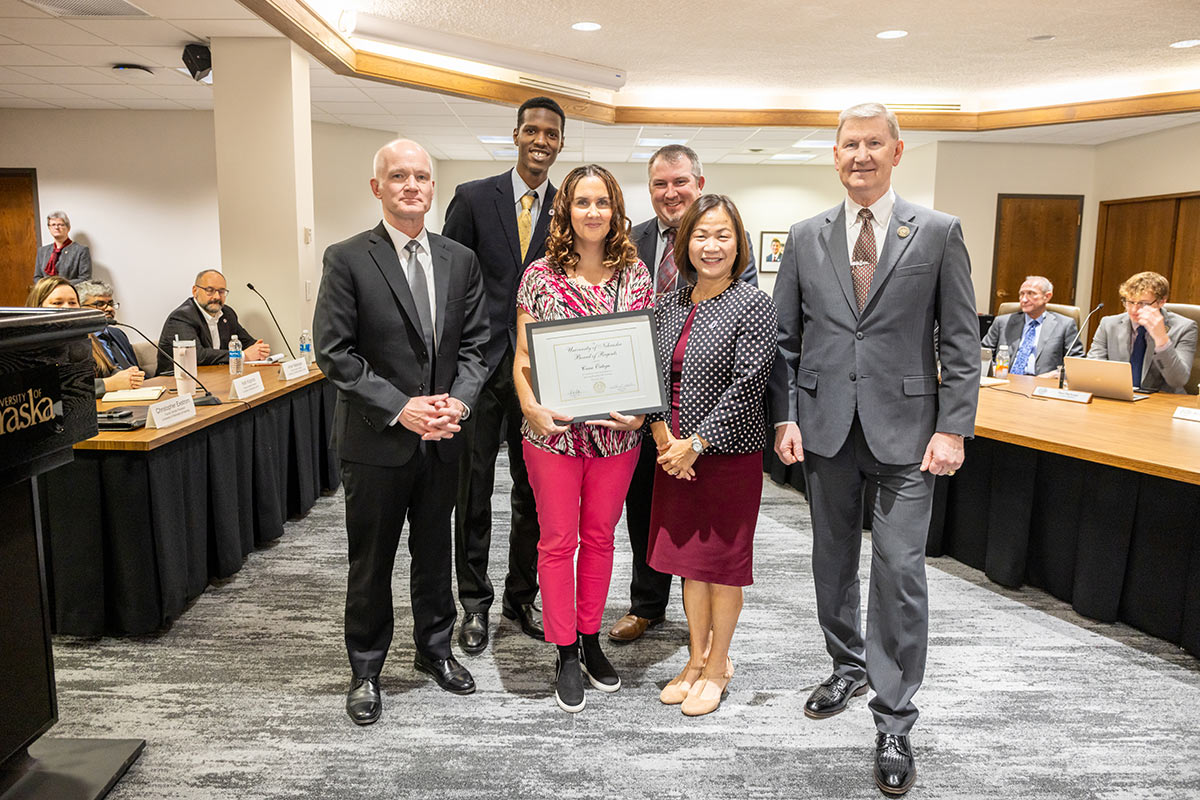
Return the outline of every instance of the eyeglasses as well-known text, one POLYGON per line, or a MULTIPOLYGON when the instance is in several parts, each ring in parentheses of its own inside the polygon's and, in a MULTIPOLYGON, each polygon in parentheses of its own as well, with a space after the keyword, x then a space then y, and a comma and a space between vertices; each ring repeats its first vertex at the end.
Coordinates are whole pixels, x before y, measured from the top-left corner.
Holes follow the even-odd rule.
POLYGON ((209 296, 217 295, 223 298, 227 296, 230 290, 223 288, 214 288, 196 285, 195 288, 199 289, 209 296))
POLYGON ((95 301, 90 301, 82 305, 98 309, 111 308, 115 310, 119 310, 120 304, 111 300, 107 301, 95 301))
POLYGON ((1148 302, 1144 301, 1133 301, 1126 299, 1121 300, 1126 307, 1139 309, 1156 306, 1154 305, 1160 301, 1157 300, 1148 302))

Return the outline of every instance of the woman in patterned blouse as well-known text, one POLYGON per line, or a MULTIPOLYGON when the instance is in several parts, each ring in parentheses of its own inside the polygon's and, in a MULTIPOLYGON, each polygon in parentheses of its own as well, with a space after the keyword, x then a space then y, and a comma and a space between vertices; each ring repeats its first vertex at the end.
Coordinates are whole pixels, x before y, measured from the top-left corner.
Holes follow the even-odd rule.
POLYGON ((684 715, 710 714, 719 704, 734 670, 728 652, 742 605, 743 587, 752 583, 752 546, 762 489, 762 452, 766 437, 764 402, 767 378, 777 354, 777 316, 771 297, 738 279, 749 261, 743 224, 733 201, 723 195, 703 195, 685 213, 676 236, 676 263, 690 285, 659 297, 655 311, 664 384, 671 401, 666 413, 650 415, 650 428, 656 442, 662 469, 655 476, 647 563, 655 570, 684 577, 684 606, 689 625, 690 661, 662 691, 661 702, 681 705, 684 715))
POLYGON ((602 167, 588 164, 570 171, 556 196, 547 241, 547 256, 530 264, 518 288, 517 350, 514 361, 514 379, 523 414, 523 451, 536 502, 540 529, 538 568, 546 640, 558 646, 555 681, 557 704, 568 713, 584 709, 583 674, 599 690, 612 693, 620 688, 620 678, 599 647, 599 631, 612 571, 615 527, 638 456, 643 417, 611 412, 611 419, 572 424, 570 417, 537 403, 531 384, 529 354, 525 328, 529 322, 566 319, 648 308, 653 305, 653 285, 628 236, 622 194, 614 177, 602 167))

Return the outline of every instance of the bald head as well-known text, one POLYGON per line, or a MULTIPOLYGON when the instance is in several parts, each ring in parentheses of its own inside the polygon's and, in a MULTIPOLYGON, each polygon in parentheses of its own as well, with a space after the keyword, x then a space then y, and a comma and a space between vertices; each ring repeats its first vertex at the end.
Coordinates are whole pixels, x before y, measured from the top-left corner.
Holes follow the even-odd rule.
POLYGON ((432 162, 426 150, 415 142, 405 139, 398 139, 385 145, 376 153, 374 161, 374 176, 370 182, 373 193, 381 202, 384 219, 392 226, 414 238, 420 233, 424 224, 424 216, 431 206, 434 184, 432 177, 432 162))

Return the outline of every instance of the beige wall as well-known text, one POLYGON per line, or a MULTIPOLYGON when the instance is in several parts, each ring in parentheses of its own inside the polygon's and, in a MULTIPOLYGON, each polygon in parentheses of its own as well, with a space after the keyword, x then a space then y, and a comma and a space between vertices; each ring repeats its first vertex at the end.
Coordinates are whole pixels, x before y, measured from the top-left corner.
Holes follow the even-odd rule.
POLYGON ((372 163, 375 152, 383 145, 395 138, 395 133, 363 129, 317 122, 312 124, 313 182, 316 189, 314 198, 315 216, 315 252, 319 264, 326 247, 377 225, 381 217, 380 203, 372 194, 369 183, 372 176, 372 163))
POLYGON ((1098 201, 1157 195, 1200 191, 1200 123, 1124 139, 1098 146, 1096 150, 1096 188, 1098 201))

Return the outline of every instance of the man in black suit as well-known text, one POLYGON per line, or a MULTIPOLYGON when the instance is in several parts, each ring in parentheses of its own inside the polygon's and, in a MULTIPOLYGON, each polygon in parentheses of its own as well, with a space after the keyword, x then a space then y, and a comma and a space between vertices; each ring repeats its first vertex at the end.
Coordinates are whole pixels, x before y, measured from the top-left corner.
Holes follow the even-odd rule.
MULTIPOLYGON (((631 236, 655 283, 656 295, 673 290, 687 283, 674 264, 674 235, 685 213, 701 194, 705 183, 701 163, 695 151, 683 145, 672 144, 662 147, 653 154, 648 163, 649 189, 655 217, 641 223, 632 229, 631 236)), ((647 629, 663 622, 669 598, 671 575, 658 572, 646 565, 651 499, 657 454, 653 437, 643 437, 641 454, 626 497, 626 518, 633 558, 630 611, 610 629, 609 636, 613 641, 630 642, 639 638, 647 629)), ((758 285, 753 247, 747 234, 748 264, 740 279, 753 285, 758 285)))
POLYGON ((229 291, 222 273, 212 268, 199 273, 192 288, 192 296, 171 312, 164 324, 160 337, 156 375, 170 374, 175 367, 162 351, 171 352, 173 339, 194 340, 197 344, 197 365, 216 365, 227 363, 229 355, 228 346, 230 337, 236 333, 243 348, 244 358, 248 361, 266 359, 270 354, 270 346, 260 339, 256 339, 240 325, 235 311, 224 303, 229 291))
POLYGON ((119 305, 113 300, 113 288, 107 283, 97 280, 89 280, 77 284, 76 288, 81 306, 102 310, 105 314, 110 325, 95 335, 117 368, 122 370, 131 367, 139 367, 136 355, 126 334, 111 323, 115 322, 115 312, 119 305))
POLYGON ((486 348, 487 380, 470 422, 465 426, 468 456, 462 460, 455 516, 456 572, 464 618, 459 633, 460 646, 469 654, 481 653, 488 644, 488 613, 495 594, 487 572, 492 529, 491 504, 497 455, 502 441, 506 443, 512 481, 508 568, 502 601, 503 616, 517 620, 524 633, 539 639, 545 638, 540 617, 534 605, 538 589, 536 564, 539 533, 535 503, 523 458, 520 431, 522 415, 511 377, 516 330, 516 289, 527 265, 545 255, 545 241, 556 191, 547 174, 563 145, 564 113, 554 100, 537 96, 520 105, 512 138, 519 152, 516 167, 496 176, 459 185, 448 207, 442 234, 472 249, 479 259, 486 293, 490 335, 486 348))
POLYGON ((382 710, 379 677, 391 643, 394 622, 391 575, 405 517, 409 522, 410 581, 416 668, 430 674, 445 691, 467 695, 475 690, 474 678, 452 656, 450 645, 456 615, 451 583, 451 513, 462 446, 459 422, 469 416, 486 376, 483 349, 488 337, 478 261, 468 249, 424 229, 424 217, 431 204, 434 184, 429 154, 415 142, 397 139, 376 153, 371 189, 382 205, 382 222, 375 228, 328 247, 324 255, 324 271, 314 316, 316 361, 338 391, 333 434, 339 453, 345 494, 349 565, 345 619, 345 639, 353 675, 346 706, 352 721, 363 726, 377 721, 382 710))

